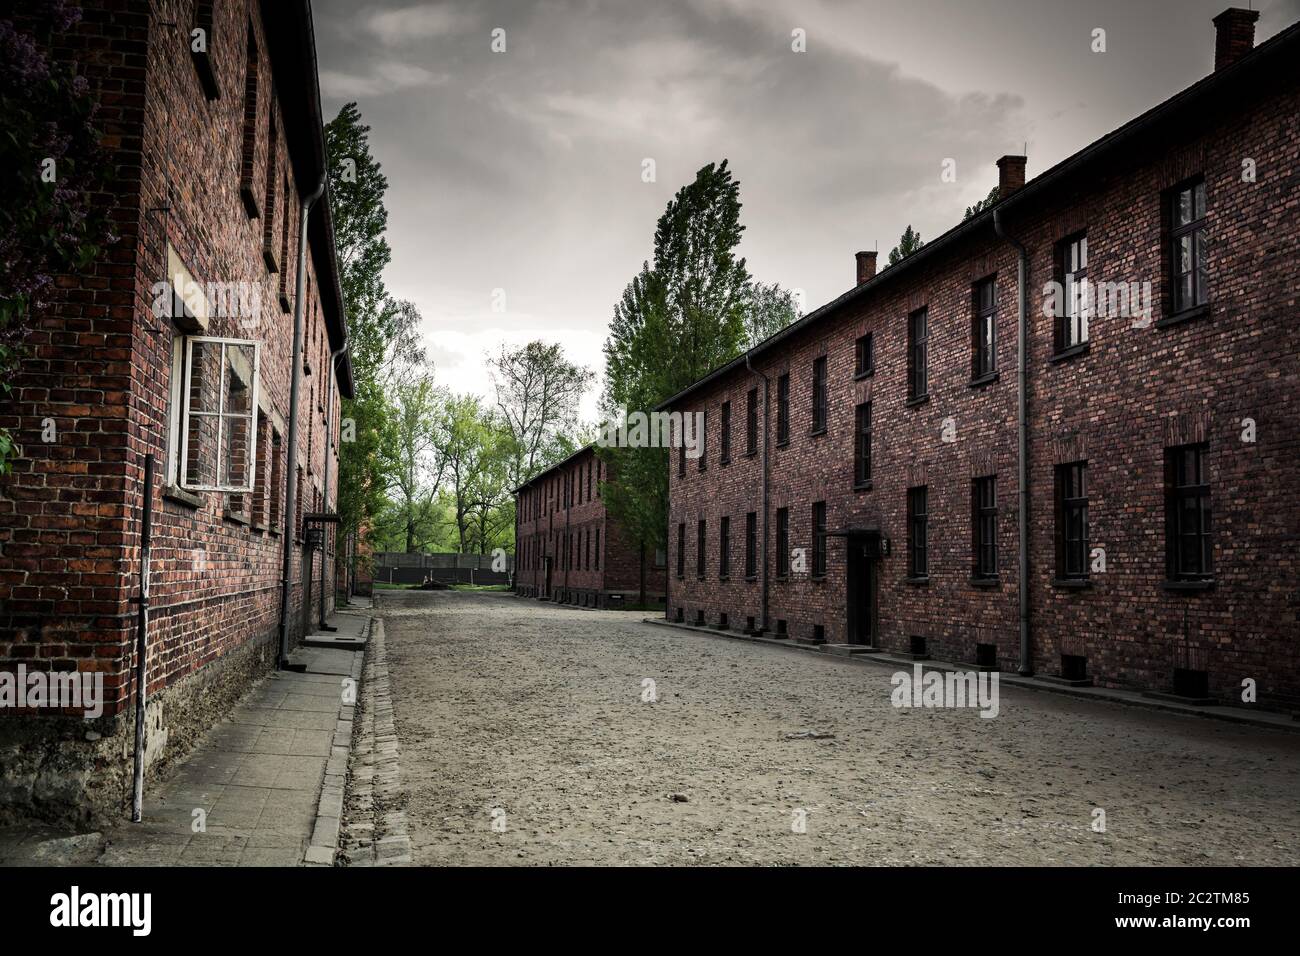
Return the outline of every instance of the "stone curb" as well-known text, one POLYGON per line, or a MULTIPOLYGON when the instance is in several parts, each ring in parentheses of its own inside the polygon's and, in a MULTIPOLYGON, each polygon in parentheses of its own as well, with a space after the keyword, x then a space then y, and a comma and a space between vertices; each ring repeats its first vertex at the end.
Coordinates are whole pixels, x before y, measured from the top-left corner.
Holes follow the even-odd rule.
MULTIPOLYGON (((1145 697, 1136 692, 1094 687, 1078 688, 1006 672, 999 672, 999 681, 1005 685, 1109 704, 1123 705, 1292 733, 1300 733, 1300 722, 1284 715, 1264 712, 1254 714, 1238 712, 1236 708, 1219 705, 1195 706, 1145 697)), ((766 645, 788 650, 813 654, 826 659, 910 670, 914 664, 921 663, 925 669, 945 672, 971 670, 973 666, 938 660, 918 661, 885 653, 846 655, 828 653, 818 646, 799 644, 788 638, 780 639, 756 636, 652 618, 642 618, 643 623, 695 633, 706 636, 766 645)))
MULTIPOLYGON (((341 702, 335 726, 330 756, 327 762, 311 838, 304 857, 304 865, 333 866, 338 851, 340 830, 356 706, 341 702)), ((364 657, 368 654, 368 650, 361 653, 355 653, 349 677, 359 686, 363 677, 364 657)), ((362 636, 373 630, 375 622, 373 617, 362 631, 362 636)))
POLYGON ((400 775, 400 747, 395 730, 382 619, 375 618, 365 655, 365 668, 359 716, 354 722, 354 745, 351 753, 344 804, 346 808, 339 846, 339 862, 348 866, 398 866, 412 864, 412 854, 400 775))

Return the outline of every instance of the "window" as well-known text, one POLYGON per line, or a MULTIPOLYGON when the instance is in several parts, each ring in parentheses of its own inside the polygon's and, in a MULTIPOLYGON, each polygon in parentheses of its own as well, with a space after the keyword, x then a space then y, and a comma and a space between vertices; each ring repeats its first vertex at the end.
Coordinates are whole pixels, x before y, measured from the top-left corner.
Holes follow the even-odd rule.
POLYGON ((240 183, 240 195, 249 218, 258 218, 259 211, 254 189, 256 145, 256 128, 258 108, 259 62, 258 51, 253 29, 250 23, 247 30, 246 64, 240 183))
POLYGON ((908 490, 909 573, 912 578, 923 579, 928 576, 928 519, 927 486, 919 486, 908 490))
POLYGON ((746 516, 745 573, 746 578, 752 578, 756 576, 757 541, 756 536, 756 512, 749 512, 746 516))
POLYGON ((746 455, 753 455, 757 453, 758 420, 757 399, 758 393, 756 388, 749 390, 747 397, 746 444, 746 455))
POLYGON ((191 55, 206 97, 210 101, 219 98, 220 92, 212 65, 211 54, 213 47, 213 14, 214 0, 196 0, 193 25, 188 38, 191 55))
POLYGON ((1057 573, 1060 578, 1068 580, 1086 580, 1088 576, 1088 509, 1087 462, 1078 462, 1056 466, 1057 530, 1057 573))
POLYGON ((974 577, 981 579, 992 579, 998 576, 997 545, 997 511, 996 476, 976 478, 973 484, 973 518, 974 540, 973 546, 974 560, 974 577))
POLYGON ((855 415, 854 486, 859 487, 869 486, 871 480, 871 402, 864 402, 856 406, 855 415))
POLYGON ((276 259, 275 232, 277 216, 276 195, 277 176, 276 172, 277 136, 277 128, 275 120, 274 98, 270 97, 270 102, 267 138, 268 144, 265 183, 265 212, 263 226, 263 257, 269 271, 274 273, 279 271, 279 265, 276 259))
POLYGON ((707 411, 700 413, 699 448, 699 455, 698 468, 700 472, 706 470, 708 457, 707 450, 707 411))
POLYGON ((827 427, 827 361, 825 355, 814 359, 812 373, 812 433, 824 432, 827 427))
POLYGON ((872 333, 869 332, 857 338, 855 345, 855 377, 865 377, 871 375, 874 371, 874 353, 872 333))
MULTIPOLYGON (((594 558, 594 566, 595 570, 600 570, 600 553, 601 533, 599 527, 595 531, 594 558)), ((656 567, 662 567, 664 562, 661 560, 656 560, 656 567)))
POLYGON ((779 445, 789 442, 789 373, 779 376, 777 383, 777 441, 779 445))
POLYGON ((684 478, 686 473, 686 447, 684 441, 679 448, 678 474, 679 478, 684 478))
POLYGON ((685 562, 685 538, 686 526, 684 522, 678 523, 677 534, 677 575, 680 579, 684 577, 685 562))
POLYGON ((697 577, 701 578, 705 577, 706 563, 705 551, 706 547, 706 519, 699 519, 697 527, 697 577))
POLYGON ((729 557, 730 545, 729 534, 730 528, 728 515, 720 518, 719 531, 719 578, 725 578, 729 577, 729 557))
POLYGON ((976 284, 973 291, 974 320, 973 325, 973 358, 972 377, 977 380, 993 375, 996 371, 996 277, 991 277, 976 284))
POLYGON ((813 553, 812 572, 813 577, 824 577, 826 573, 826 505, 824 501, 812 503, 812 522, 813 534, 812 549, 813 553))
POLYGON ((1207 302, 1206 281, 1206 249, 1205 234, 1206 197, 1204 181, 1197 181, 1171 191, 1169 213, 1171 248, 1172 313, 1176 314, 1203 305, 1207 302))
POLYGON ((253 492, 256 458, 259 343, 253 341, 207 337, 189 337, 183 343, 183 401, 180 423, 179 485, 188 491, 218 491, 239 494, 253 492))
POLYGON ((1166 451, 1166 503, 1168 566, 1170 580, 1204 580, 1212 574, 1211 501, 1206 457, 1208 449, 1206 445, 1187 445, 1166 451))
POLYGON ((788 576, 790 569, 789 525, 789 513, 787 508, 778 508, 776 514, 776 539, 777 561, 777 577, 783 577, 788 576))
POLYGON ((727 464, 730 460, 731 426, 731 402, 727 401, 722 404, 721 427, 721 439, 720 460, 721 464, 727 464))
POLYGON ((910 314, 908 321, 908 399, 920 399, 928 396, 927 354, 928 320, 927 308, 922 308, 910 314))
POLYGON ((269 526, 272 533, 278 534, 281 529, 281 518, 283 479, 283 468, 282 441, 280 432, 272 426, 271 430, 269 508, 269 526))
POLYGON ((1079 346, 1088 341, 1091 304, 1088 276, 1088 251, 1086 234, 1081 233, 1063 240, 1057 247, 1057 280, 1061 287, 1063 295, 1061 312, 1056 321, 1056 348, 1058 352, 1079 346))

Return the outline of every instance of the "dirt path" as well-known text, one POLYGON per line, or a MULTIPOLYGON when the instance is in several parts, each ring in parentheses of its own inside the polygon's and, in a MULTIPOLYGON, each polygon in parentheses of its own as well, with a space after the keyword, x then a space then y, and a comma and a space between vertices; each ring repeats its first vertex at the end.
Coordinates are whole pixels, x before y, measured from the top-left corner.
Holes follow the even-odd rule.
POLYGON ((976 710, 896 709, 890 704, 891 670, 643 624, 643 614, 568 609, 505 595, 387 591, 381 600, 415 864, 1292 864, 1300 840, 1300 737, 1003 687, 996 719, 981 719, 976 710), (1105 809, 1106 833, 1093 832, 1094 808, 1105 809), (658 702, 643 702, 646 678, 653 680, 658 702), (807 832, 794 832, 802 810, 807 832), (786 737, 808 731, 833 737, 786 737))

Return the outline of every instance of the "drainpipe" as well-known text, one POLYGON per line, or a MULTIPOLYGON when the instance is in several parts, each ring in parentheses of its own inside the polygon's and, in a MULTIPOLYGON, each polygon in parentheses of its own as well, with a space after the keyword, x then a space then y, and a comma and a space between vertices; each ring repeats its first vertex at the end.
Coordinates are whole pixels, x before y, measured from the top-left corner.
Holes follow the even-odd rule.
MULTIPOLYGON (((349 346, 345 323, 344 342, 337 350, 331 351, 328 366, 326 384, 326 439, 323 474, 323 483, 324 511, 329 514, 329 486, 331 451, 331 446, 338 447, 334 441, 332 422, 333 412, 333 389, 334 363, 338 356, 347 350, 349 346)), ((325 602, 326 529, 322 526, 322 538, 319 625, 322 630, 327 630, 325 602)), ((336 523, 335 546, 335 562, 331 562, 331 570, 336 570, 338 539, 338 527, 336 523)), ((336 591, 336 580, 331 580, 331 589, 336 591)), ((336 572, 330 578, 336 578, 336 572)), ((337 505, 337 494, 335 500, 337 505)))
POLYGON ((294 543, 294 520, 297 503, 297 438, 299 415, 305 284, 305 265, 308 229, 308 217, 311 208, 324 192, 327 177, 322 173, 316 190, 302 201, 300 209, 300 232, 298 245, 291 374, 290 403, 288 431, 288 452, 286 470, 286 500, 284 513, 282 574, 281 579, 281 601, 278 632, 278 669, 287 669, 288 645, 288 623, 290 607, 290 584, 294 543))
POLYGON ((750 354, 746 352, 746 367, 753 374, 763 380, 763 442, 762 465, 762 530, 761 618, 760 625, 762 634, 767 632, 769 623, 769 557, 768 553, 769 525, 769 393, 770 380, 766 375, 753 367, 750 354))
POLYGON ((1018 500, 1019 562, 1018 581, 1020 656, 1019 675, 1030 676, 1033 672, 1029 606, 1029 520, 1027 386, 1028 342, 1028 251, 1024 245, 1005 231, 1001 218, 1001 209, 994 209, 993 220, 995 233, 1017 251, 1018 339, 1019 358, 1018 377, 1018 500))

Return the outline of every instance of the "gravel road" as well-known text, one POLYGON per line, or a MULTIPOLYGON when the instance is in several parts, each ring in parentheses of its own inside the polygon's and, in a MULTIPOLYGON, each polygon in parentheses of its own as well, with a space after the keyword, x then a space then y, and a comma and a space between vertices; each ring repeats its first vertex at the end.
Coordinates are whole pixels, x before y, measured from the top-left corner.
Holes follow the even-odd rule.
POLYGON ((1002 864, 1091 865, 1101 864, 1291 865, 1300 842, 1300 736, 1003 687, 998 717, 983 720, 974 709, 897 709, 890 704, 891 669, 645 624, 642 613, 570 609, 497 593, 379 591, 415 864, 544 865, 1002 864), (1105 810, 1105 832, 1094 832, 1095 809, 1105 810))

